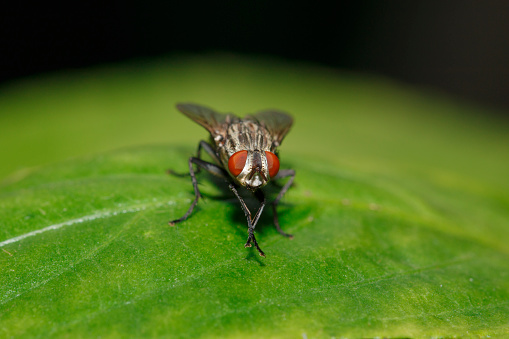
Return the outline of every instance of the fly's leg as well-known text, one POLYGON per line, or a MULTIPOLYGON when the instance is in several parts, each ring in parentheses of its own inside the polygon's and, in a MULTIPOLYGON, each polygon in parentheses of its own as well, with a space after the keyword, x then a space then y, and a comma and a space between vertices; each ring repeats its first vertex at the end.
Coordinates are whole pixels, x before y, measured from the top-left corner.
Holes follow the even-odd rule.
MULTIPOLYGON (((255 190, 255 195, 259 202, 260 202, 260 206, 257 211, 254 217, 252 220, 251 219, 253 231, 263 211, 266 204, 266 200, 263 191, 259 190, 257 190, 256 192, 255 190)), ((251 246, 250 242, 254 239, 254 233, 253 236, 248 238, 247 243, 246 241, 245 247, 249 247, 251 246)))
POLYGON ((260 203, 260 206, 257 212, 254 217, 252 222, 253 226, 253 228, 255 227, 259 219, 266 204, 266 200, 263 191, 259 190, 258 189, 255 193, 255 195, 260 203))
POLYGON ((189 168, 189 173, 191 177, 192 182, 195 194, 195 198, 193 202, 184 216, 178 219, 170 221, 168 225, 172 226, 187 219, 192 212, 198 201, 202 197, 199 191, 195 173, 193 168, 193 164, 197 165, 199 169, 202 168, 208 172, 219 177, 226 179, 228 178, 228 176, 224 169, 218 166, 211 163, 206 162, 198 158, 192 157, 188 160, 189 168))
POLYGON ((265 198, 262 203, 255 216, 253 220, 251 217, 251 213, 248 208, 241 196, 238 193, 236 187, 230 182, 229 187, 235 195, 239 201, 247 219, 248 225, 248 238, 245 247, 251 247, 251 241, 259 252, 260 256, 265 257, 264 253, 259 246, 256 240, 254 233, 254 228, 260 217, 265 205, 265 198))
POLYGON ((274 219, 274 223, 278 232, 282 235, 291 239, 293 238, 293 235, 284 232, 281 228, 278 221, 277 206, 282 197, 287 191, 293 182, 295 177, 295 171, 291 169, 287 169, 285 170, 281 170, 273 179, 279 179, 291 176, 290 178, 280 191, 276 198, 272 203, 273 213, 274 219))
MULTIPOLYGON (((215 151, 211 145, 202 139, 199 143, 197 150, 197 156, 194 158, 201 159, 201 150, 204 149, 211 157, 216 164, 220 164, 220 161, 215 151)), ((168 169, 167 172, 168 174, 180 177, 185 177, 190 175, 190 171, 189 173, 178 173, 172 170, 173 169, 168 169)), ((195 172, 195 174, 199 173, 201 169, 199 166, 195 172)))

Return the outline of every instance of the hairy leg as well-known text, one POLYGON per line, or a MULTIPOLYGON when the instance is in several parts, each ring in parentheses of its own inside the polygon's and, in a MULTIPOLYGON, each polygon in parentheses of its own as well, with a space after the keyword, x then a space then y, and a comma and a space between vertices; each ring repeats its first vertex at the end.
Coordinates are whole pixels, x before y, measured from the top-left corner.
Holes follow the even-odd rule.
MULTIPOLYGON (((259 219, 260 218, 266 204, 266 201, 265 196, 262 190, 257 190, 256 192, 255 190, 255 195, 259 202, 260 202, 260 206, 257 211, 255 215, 252 219, 252 226, 253 232, 259 219)), ((251 233, 247 240, 245 247, 250 247, 250 243, 254 236, 254 233, 251 233)))
POLYGON ((251 240, 261 256, 265 257, 264 253, 259 246, 257 242, 254 234, 254 230, 255 226, 258 221, 263 210, 265 205, 265 199, 255 215, 254 220, 251 216, 251 213, 248 208, 241 196, 238 193, 236 188, 234 184, 230 183, 229 187, 235 195, 239 201, 247 219, 248 225, 248 238, 245 247, 251 247, 251 240))

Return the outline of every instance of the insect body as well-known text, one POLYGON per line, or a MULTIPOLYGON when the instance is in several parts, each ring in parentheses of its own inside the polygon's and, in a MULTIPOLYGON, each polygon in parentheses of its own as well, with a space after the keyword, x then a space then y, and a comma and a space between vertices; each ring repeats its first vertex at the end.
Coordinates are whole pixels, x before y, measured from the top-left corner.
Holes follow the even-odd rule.
POLYGON ((276 208, 281 198, 291 185, 295 176, 295 171, 290 169, 281 170, 277 153, 277 148, 292 126, 293 120, 288 114, 273 110, 262 111, 253 115, 249 115, 242 119, 232 114, 220 114, 206 107, 193 104, 177 104, 177 109, 194 121, 207 129, 211 137, 211 142, 200 141, 198 148, 197 156, 189 159, 189 173, 191 177, 195 194, 195 199, 183 217, 169 222, 170 225, 186 220, 193 210, 201 196, 198 187, 193 164, 198 166, 197 171, 203 169, 219 177, 225 179, 230 189, 238 199, 246 216, 248 225, 248 237, 245 247, 251 247, 251 242, 255 245, 261 256, 265 256, 257 243, 254 233, 255 227, 267 202, 264 194, 261 188, 271 180, 290 177, 272 203, 274 218, 274 223, 279 233, 287 237, 293 237, 282 231, 279 225, 276 208), (237 190, 240 185, 251 190, 261 204, 254 217, 237 190), (214 163, 203 161, 200 156, 203 148, 212 158, 214 163))

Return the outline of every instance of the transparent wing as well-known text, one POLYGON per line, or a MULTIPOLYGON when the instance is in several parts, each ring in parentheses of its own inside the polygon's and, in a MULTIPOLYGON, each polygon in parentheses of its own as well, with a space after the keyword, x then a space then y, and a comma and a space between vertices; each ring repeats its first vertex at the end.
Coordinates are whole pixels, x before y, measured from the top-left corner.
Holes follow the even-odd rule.
POLYGON ((260 123, 263 126, 267 129, 277 143, 280 144, 286 135, 289 131, 293 123, 293 118, 285 112, 274 110, 264 110, 250 116, 260 123))
POLYGON ((180 103, 176 105, 177 109, 192 120, 199 124, 209 131, 212 136, 221 135, 226 131, 227 126, 233 122, 239 121, 239 118, 231 114, 224 114, 218 113, 211 109, 210 108, 190 103, 180 103))

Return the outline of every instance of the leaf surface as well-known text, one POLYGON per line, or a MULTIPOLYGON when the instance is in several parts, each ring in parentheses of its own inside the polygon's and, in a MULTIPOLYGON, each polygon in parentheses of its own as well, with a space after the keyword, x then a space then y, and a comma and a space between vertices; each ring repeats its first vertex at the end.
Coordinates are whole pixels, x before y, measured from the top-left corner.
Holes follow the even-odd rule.
POLYGON ((435 207, 429 196, 442 195, 477 200, 466 192, 430 185, 422 192, 393 185, 394 178, 378 178, 293 154, 287 154, 283 165, 297 169, 296 186, 291 188, 279 210, 281 226, 296 237, 292 241, 281 236, 273 228, 270 209, 266 210, 256 235, 267 256, 264 260, 252 249, 245 249, 246 223, 238 204, 220 185, 201 174, 201 188, 206 198, 188 220, 175 227, 169 227, 166 222, 185 213, 193 197, 190 179, 165 175, 167 167, 185 169, 188 150, 166 145, 126 149, 91 157, 76 159, 43 168, 4 188, 1 195, 0 262, 3 272, 0 278, 0 316, 2 336, 150 336, 173 335, 181 337, 260 337, 303 336, 313 337, 352 336, 493 335, 507 333, 509 255, 499 239, 491 235, 488 221, 484 241, 469 233, 462 220, 450 216, 458 212, 453 205, 441 204, 443 211, 435 207))

